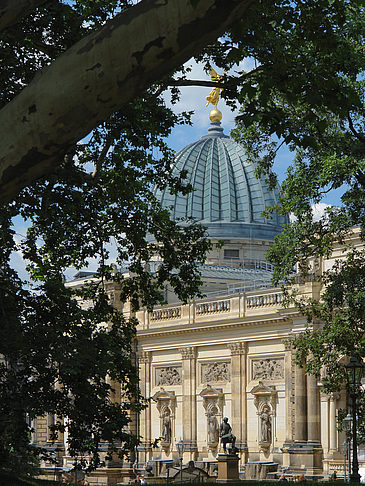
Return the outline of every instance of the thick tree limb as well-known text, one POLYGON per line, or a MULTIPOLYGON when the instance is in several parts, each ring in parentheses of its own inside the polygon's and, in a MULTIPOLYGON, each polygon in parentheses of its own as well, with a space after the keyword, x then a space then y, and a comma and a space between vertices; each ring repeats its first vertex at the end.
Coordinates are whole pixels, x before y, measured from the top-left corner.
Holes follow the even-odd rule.
POLYGON ((63 54, 46 69, 40 72, 28 87, 0 111, 0 125, 3 129, 0 145, 0 202, 9 201, 26 185, 53 170, 69 147, 89 133, 92 129, 153 83, 186 61, 194 54, 225 31, 229 24, 243 15, 255 0, 144 0, 108 22, 98 31, 84 38, 63 54))
POLYGON ((0 0, 0 31, 16 23, 19 19, 24 17, 34 10, 37 7, 45 3, 48 0, 0 0))

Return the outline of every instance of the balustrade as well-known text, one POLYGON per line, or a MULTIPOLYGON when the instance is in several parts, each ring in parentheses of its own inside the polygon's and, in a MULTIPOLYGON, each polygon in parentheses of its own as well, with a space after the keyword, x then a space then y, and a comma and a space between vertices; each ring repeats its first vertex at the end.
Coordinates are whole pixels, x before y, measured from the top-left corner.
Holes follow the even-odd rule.
POLYGON ((269 294, 261 295, 248 296, 246 299, 246 304, 247 308, 260 307, 264 307, 278 305, 282 303, 284 298, 282 293, 273 293, 269 294))
POLYGON ((150 318, 153 321, 164 320, 177 319, 181 317, 181 307, 173 307, 175 308, 170 308, 155 310, 151 313, 150 318))
POLYGON ((230 312, 230 300, 226 300, 224 301, 217 301, 209 302, 198 304, 196 304, 196 315, 201 315, 230 312))

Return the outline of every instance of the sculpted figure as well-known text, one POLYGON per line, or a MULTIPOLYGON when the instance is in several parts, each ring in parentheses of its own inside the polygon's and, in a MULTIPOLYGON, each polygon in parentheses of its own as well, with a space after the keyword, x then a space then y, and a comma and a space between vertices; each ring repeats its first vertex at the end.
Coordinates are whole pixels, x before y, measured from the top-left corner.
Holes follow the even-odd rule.
POLYGON ((216 416, 212 414, 209 414, 208 417, 207 421, 208 427, 208 443, 211 444, 217 444, 219 440, 219 435, 218 424, 216 416))
POLYGON ((166 409, 162 422, 162 436, 164 441, 167 442, 171 442, 171 422, 169 414, 169 413, 166 409))
POLYGON ((265 408, 262 413, 260 419, 261 417, 261 441, 264 442, 271 442, 271 419, 268 408, 265 408))
POLYGON ((219 433, 224 452, 226 453, 227 452, 226 447, 227 443, 232 443, 232 449, 233 453, 235 450, 235 446, 236 438, 232 433, 232 429, 229 423, 228 422, 228 418, 224 416, 222 424, 220 426, 219 433))

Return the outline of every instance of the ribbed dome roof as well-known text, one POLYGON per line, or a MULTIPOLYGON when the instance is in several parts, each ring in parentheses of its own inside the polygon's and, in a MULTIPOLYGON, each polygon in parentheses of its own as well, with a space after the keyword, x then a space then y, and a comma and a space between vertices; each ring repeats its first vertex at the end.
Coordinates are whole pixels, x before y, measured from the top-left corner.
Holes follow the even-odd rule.
POLYGON ((194 191, 186 195, 172 195, 167 188, 162 193, 157 190, 156 195, 164 207, 172 207, 171 215, 174 220, 184 219, 192 217, 208 228, 208 236, 215 238, 252 238, 272 240, 288 220, 274 212, 271 219, 262 218, 262 213, 266 207, 274 205, 278 199, 279 188, 270 191, 263 180, 258 180, 254 173, 256 166, 247 160, 244 149, 236 142, 224 134, 219 121, 211 122, 208 133, 199 140, 185 147, 177 155, 173 171, 176 176, 184 170, 188 173, 185 181, 192 185, 194 191))

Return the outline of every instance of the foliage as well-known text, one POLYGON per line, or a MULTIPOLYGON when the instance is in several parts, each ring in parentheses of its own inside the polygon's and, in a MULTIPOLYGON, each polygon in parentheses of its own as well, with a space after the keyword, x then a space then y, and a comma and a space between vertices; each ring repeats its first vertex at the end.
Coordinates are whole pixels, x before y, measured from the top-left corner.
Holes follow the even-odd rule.
MULTIPOLYGON (((50 431, 54 440, 67 429, 69 454, 78 458, 87 453, 89 469, 100 465, 100 444, 106 440, 111 454, 116 448, 120 454, 128 454, 139 440, 127 431, 131 416, 142 407, 132 349, 136 323, 133 313, 141 306, 151 307, 164 301, 164 289, 167 281, 183 301, 197 293, 200 281, 197 264, 202 261, 209 245, 204 238, 204 230, 191 222, 182 227, 169 220, 168 211, 161 208, 153 196, 152 183, 161 188, 169 185, 172 191, 186 191, 182 177, 173 179, 170 168, 173 154, 164 141, 174 124, 189 122, 187 115, 174 115, 154 93, 153 87, 94 130, 87 140, 82 140, 69 151, 60 168, 51 175, 24 189, 14 201, 2 208, 0 226, 1 249, 0 256, 0 354, 3 358, 0 365, 0 467, 27 472, 38 455, 48 453, 29 445, 32 420, 47 413, 55 418, 50 431), (96 261, 98 268, 89 285, 81 289, 64 285, 63 272, 70 267, 80 269, 88 264, 89 259, 96 261), (10 262, 14 251, 20 252, 27 264, 31 282, 22 282, 10 262), (119 288, 122 304, 130 301, 132 318, 113 307, 109 299, 111 281, 119 288), (126 279, 108 263, 110 251, 117 252, 116 263, 130 273, 126 279), (14 218, 22 217, 28 227, 26 235, 20 238, 13 226, 14 218), (154 275, 147 270, 146 262, 157 255, 164 259, 154 275), (79 301, 86 300, 90 305, 80 306, 79 301)), ((4 62, 0 80, 1 105, 7 103, 30 81, 34 74, 85 34, 103 24, 107 18, 129 5, 129 1, 105 0, 98 1, 78 0, 72 3, 50 2, 2 33, 0 49, 4 62)))
MULTIPOLYGON (((169 220, 168 212, 160 208, 151 189, 152 184, 175 191, 187 191, 182 178, 172 178, 170 165, 173 155, 164 142, 174 124, 190 121, 185 113, 179 117, 166 108, 160 96, 165 87, 174 84, 173 97, 179 96, 176 87, 186 81, 186 71, 180 70, 177 76, 159 80, 140 96, 108 119, 70 150, 59 169, 21 192, 16 200, 1 210, 0 290, 1 322, 0 354, 5 357, 0 369, 0 463, 15 466, 27 443, 30 428, 25 420, 46 413, 70 418, 70 454, 91 453, 93 468, 99 464, 98 448, 101 440, 122 444, 124 451, 133 446, 133 439, 126 432, 131 407, 140 408, 136 370, 131 364, 134 323, 108 304, 108 280, 120 285, 122 304, 129 300, 133 311, 162 301, 166 279, 183 300, 197 292, 199 281, 198 262, 202 262, 208 246, 202 229, 191 222, 182 228, 169 220), (62 274, 67 267, 83 268, 91 257, 97 260, 99 268, 88 289, 78 290, 63 285, 62 274), (28 287, 21 281, 9 262, 13 251, 20 251, 27 260, 32 282, 28 287), (108 265, 109 242, 117 242, 117 263, 131 272, 125 280, 108 265), (26 237, 19 240, 12 226, 13 218, 21 216, 29 223, 26 237), (122 380, 124 399, 120 405, 111 399, 112 382, 122 380), (157 254, 163 260, 156 274, 149 273, 145 263, 157 254), (89 308, 78 307, 75 297, 93 302, 89 308)), ((279 210, 295 215, 296 221, 287 227, 271 252, 271 259, 276 265, 276 280, 290 282, 293 266, 300 260, 302 270, 309 272, 308 257, 328 255, 337 239, 341 242, 352 225, 363 226, 364 174, 364 85, 362 76, 365 60, 363 45, 364 21, 362 2, 344 0, 276 0, 258 0, 245 18, 241 18, 223 38, 206 48, 197 58, 227 70, 249 57, 255 64, 254 70, 225 75, 223 95, 232 106, 238 101, 243 107, 234 136, 245 144, 252 158, 268 149, 259 169, 275 182, 271 170, 279 145, 270 139, 274 133, 298 154, 285 182, 279 210), (319 201, 326 192, 346 185, 342 208, 330 208, 320 222, 313 222, 311 204, 319 201)), ((49 2, 1 34, 0 50, 3 61, 0 79, 0 106, 9 102, 40 70, 85 35, 131 4, 128 0, 76 0, 72 3, 49 2)), ((310 322, 324 321, 322 327, 309 328, 304 338, 298 339, 299 360, 307 358, 307 366, 316 373, 325 364, 333 381, 327 385, 335 388, 342 379, 335 365, 339 351, 346 355, 354 350, 363 357, 362 255, 352 252, 339 271, 325 274, 327 292, 321 305, 311 301, 305 308, 310 322)), ((63 425, 56 420, 53 431, 62 433, 63 425)))
POLYGON ((365 59, 364 42, 365 22, 363 2, 335 1, 322 0, 317 2, 261 2, 256 12, 257 22, 241 37, 243 21, 233 29, 231 37, 224 42, 233 45, 226 57, 234 62, 240 49, 254 58, 256 68, 241 75, 244 84, 237 87, 237 96, 242 105, 234 137, 245 145, 251 157, 261 157, 259 173, 265 173, 271 183, 276 181, 272 169, 280 143, 286 143, 297 155, 283 183, 281 198, 277 210, 292 215, 292 221, 277 239, 269 254, 269 260, 275 264, 274 283, 292 284, 294 291, 287 296, 308 318, 308 329, 295 340, 297 362, 318 376, 325 370, 324 391, 341 390, 345 379, 344 366, 346 358, 354 354, 364 359, 365 302, 364 287, 364 255, 354 237, 354 228, 359 228, 359 235, 362 241, 364 236, 365 156, 365 91, 364 81, 365 59), (330 192, 343 189, 341 207, 329 207, 318 221, 314 219, 312 205, 318 203, 330 192), (335 265, 321 276, 315 269, 316 263, 331 255, 335 245, 341 245, 345 252, 335 265), (306 281, 325 286, 319 303, 316 298, 302 299, 297 284, 306 281), (295 266, 300 276, 299 281, 294 272, 295 266), (275 133, 277 142, 271 138, 275 133))

